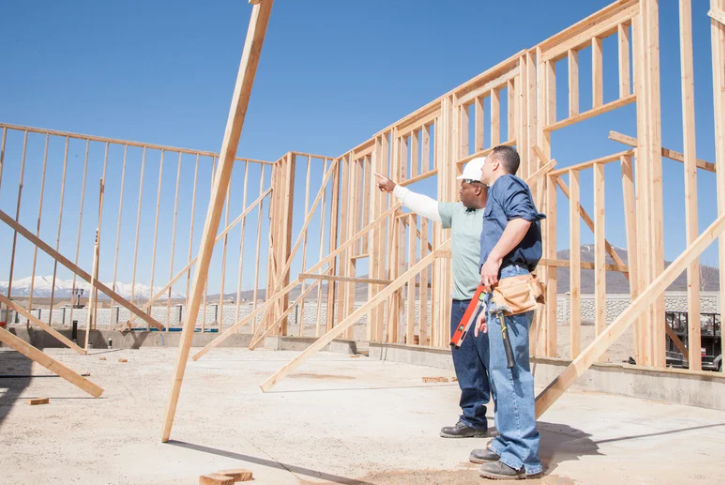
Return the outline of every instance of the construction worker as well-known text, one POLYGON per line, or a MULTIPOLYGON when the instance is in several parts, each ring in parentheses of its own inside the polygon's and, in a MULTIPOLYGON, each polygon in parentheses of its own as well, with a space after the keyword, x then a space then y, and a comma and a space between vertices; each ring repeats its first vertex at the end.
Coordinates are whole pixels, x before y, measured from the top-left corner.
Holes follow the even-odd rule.
MULTIPOLYGON (((456 330, 478 285, 479 275, 477 270, 480 252, 480 239, 482 228, 483 212, 487 199, 487 189, 480 181, 484 157, 472 159, 466 166, 461 176, 457 177, 461 181, 460 202, 440 202, 402 187, 383 175, 377 174, 379 190, 395 195, 403 206, 415 213, 442 224, 443 228, 451 228, 453 281, 451 316, 451 335, 456 330)), ((462 412, 456 425, 441 428, 440 436, 447 438, 485 437, 488 432, 486 413, 490 396, 488 372, 485 365, 488 349, 487 335, 482 334, 476 338, 471 334, 463 342, 460 348, 452 351, 453 363, 461 391, 460 404, 462 412)))
MULTIPOLYGON (((490 375, 492 392, 495 405, 495 423, 499 435, 490 442, 487 448, 472 451, 470 461, 482 463, 481 476, 491 479, 510 479, 535 478, 542 474, 542 466, 538 455, 540 437, 536 427, 534 383, 529 364, 529 329, 533 319, 533 311, 506 317, 489 312, 480 312, 474 333, 488 333, 490 354, 487 365, 490 375), (514 368, 508 369, 501 324, 504 323, 514 356, 514 368)), ((498 146, 489 154, 483 167, 481 181, 489 187, 487 204, 483 216, 483 230, 481 236, 480 280, 489 291, 501 279, 529 273, 535 269, 542 255, 540 221, 545 216, 537 211, 529 188, 523 180, 515 176, 521 160, 515 149, 507 146, 498 146)))

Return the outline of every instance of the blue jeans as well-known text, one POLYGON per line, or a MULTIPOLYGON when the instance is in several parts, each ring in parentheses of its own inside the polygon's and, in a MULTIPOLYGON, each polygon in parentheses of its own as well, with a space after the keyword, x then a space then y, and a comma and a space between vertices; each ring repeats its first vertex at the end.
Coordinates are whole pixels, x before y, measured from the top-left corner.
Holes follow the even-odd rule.
MULTIPOLYGON (((490 398, 489 378, 486 366, 488 359, 488 335, 481 333, 478 338, 474 337, 473 325, 459 349, 452 348, 452 355, 455 371, 461 391, 460 406, 463 413, 458 420, 471 428, 487 430, 488 426, 486 416, 487 410, 486 406, 490 398)), ((451 313, 451 336, 455 332, 471 300, 452 300, 451 313)))
MULTIPOLYGON (((508 369, 502 337, 502 327, 498 316, 489 312, 487 319, 490 350, 490 359, 488 365, 495 408, 495 422, 499 435, 490 443, 490 449, 499 456, 503 463, 517 470, 524 468, 526 475, 539 473, 543 470, 538 455, 540 436, 536 428, 535 409, 534 381, 530 371, 529 358, 529 329, 533 319, 533 312, 505 317, 515 362, 514 368, 508 369)), ((528 273, 526 269, 511 264, 501 270, 500 279, 528 273)))

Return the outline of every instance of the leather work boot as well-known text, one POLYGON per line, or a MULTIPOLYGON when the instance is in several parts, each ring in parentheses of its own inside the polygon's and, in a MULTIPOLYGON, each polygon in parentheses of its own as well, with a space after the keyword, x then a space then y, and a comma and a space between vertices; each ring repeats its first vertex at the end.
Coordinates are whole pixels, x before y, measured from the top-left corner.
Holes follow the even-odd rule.
POLYGON ((483 465, 480 470, 480 476, 484 478, 497 480, 514 480, 519 479, 540 478, 542 474, 540 473, 529 475, 526 474, 523 468, 520 470, 516 470, 510 467, 499 460, 494 462, 489 462, 483 465))
POLYGON ((481 464, 488 462, 492 462, 497 461, 500 459, 499 455, 490 450, 488 446, 483 449, 474 449, 470 454, 469 459, 472 463, 481 464))
POLYGON ((449 427, 445 427, 441 429, 440 436, 446 438, 469 438, 473 437, 482 438, 487 436, 487 430, 473 428, 459 421, 455 426, 449 427))

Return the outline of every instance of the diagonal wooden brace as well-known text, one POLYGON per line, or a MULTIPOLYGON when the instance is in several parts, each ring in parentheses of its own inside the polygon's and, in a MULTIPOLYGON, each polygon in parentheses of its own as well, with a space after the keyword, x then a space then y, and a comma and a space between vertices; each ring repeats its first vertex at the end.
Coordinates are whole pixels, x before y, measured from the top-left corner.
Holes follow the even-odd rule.
POLYGON ((725 230, 725 213, 719 217, 631 303, 629 307, 611 324, 557 377, 539 395, 536 399, 536 417, 539 418, 560 396, 608 349, 644 311, 648 309, 676 278, 725 230))
POLYGON ((59 332, 37 318, 18 304, 1 294, 0 295, 0 301, 28 319, 32 323, 42 328, 47 332, 65 345, 82 355, 86 355, 87 352, 59 332))
POLYGON ((4 343, 39 364, 96 398, 101 396, 104 391, 104 389, 93 383, 36 348, 3 328, 0 327, 0 342, 4 343))
POLYGON ((0 219, 27 239, 64 266, 105 294, 117 303, 130 311, 159 330, 166 328, 159 322, 122 297, 99 281, 94 281, 90 275, 29 231, 4 212, 0 210, 0 219))
POLYGON ((450 240, 444 243, 435 251, 426 256, 377 294, 364 305, 358 309, 329 331, 294 359, 266 380, 260 387, 265 392, 269 391, 273 386, 302 364, 313 355, 323 348, 352 325, 375 306, 381 304, 391 295, 411 280, 430 265, 436 258, 437 251, 444 251, 450 248, 450 240))

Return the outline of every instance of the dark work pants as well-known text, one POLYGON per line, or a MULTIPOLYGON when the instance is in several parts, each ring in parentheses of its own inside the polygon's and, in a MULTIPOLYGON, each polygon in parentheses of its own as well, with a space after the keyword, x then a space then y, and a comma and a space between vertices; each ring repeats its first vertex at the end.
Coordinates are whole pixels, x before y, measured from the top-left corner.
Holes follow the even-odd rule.
MULTIPOLYGON (((470 427, 478 429, 487 429, 486 410, 486 405, 489 401, 490 397, 489 377, 486 365, 488 361, 488 334, 482 333, 475 337, 473 325, 465 338, 462 345, 459 349, 452 348, 452 355, 456 374, 461 391, 460 406, 462 410, 460 421, 470 427)), ((451 337, 456 330, 471 300, 452 300, 451 315, 451 337)))

